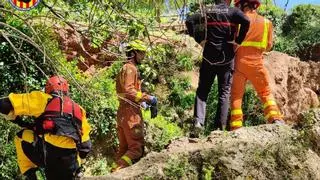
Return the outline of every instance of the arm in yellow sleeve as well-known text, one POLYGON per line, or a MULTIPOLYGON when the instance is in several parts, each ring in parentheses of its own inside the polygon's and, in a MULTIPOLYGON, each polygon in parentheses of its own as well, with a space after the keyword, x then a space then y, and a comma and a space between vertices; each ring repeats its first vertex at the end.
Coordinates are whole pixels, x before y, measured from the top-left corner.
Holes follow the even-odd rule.
POLYGON ((39 117, 45 110, 46 106, 48 102, 52 97, 52 96, 43 92, 39 91, 33 91, 30 93, 16 94, 12 93, 8 96, 13 108, 13 115, 17 116, 20 115, 39 117))

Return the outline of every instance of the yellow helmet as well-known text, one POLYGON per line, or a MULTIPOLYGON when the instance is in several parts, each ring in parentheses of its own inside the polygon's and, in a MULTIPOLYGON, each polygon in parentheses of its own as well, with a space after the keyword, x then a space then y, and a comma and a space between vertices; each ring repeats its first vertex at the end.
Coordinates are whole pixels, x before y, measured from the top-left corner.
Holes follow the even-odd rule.
POLYGON ((147 47, 144 42, 143 42, 140 40, 136 40, 132 41, 128 43, 126 51, 130 51, 134 50, 146 52, 147 51, 147 47))

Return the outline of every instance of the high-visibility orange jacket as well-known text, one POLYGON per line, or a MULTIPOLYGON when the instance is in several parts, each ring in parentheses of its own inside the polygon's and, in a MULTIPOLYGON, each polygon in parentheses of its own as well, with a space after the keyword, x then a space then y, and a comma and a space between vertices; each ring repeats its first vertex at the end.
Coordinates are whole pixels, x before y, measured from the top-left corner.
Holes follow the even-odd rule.
POLYGON ((150 100, 150 96, 145 93, 141 92, 141 82, 137 67, 134 63, 130 61, 123 66, 120 72, 117 77, 117 81, 116 86, 117 93, 120 97, 119 96, 120 101, 120 104, 129 104, 129 102, 135 103, 135 104, 139 103, 143 101, 148 101, 150 100))
POLYGON ((250 25, 249 30, 244 40, 241 44, 236 53, 235 66, 235 71, 233 77, 233 81, 231 89, 231 119, 230 126, 232 130, 242 127, 243 115, 242 109, 241 107, 242 103, 242 99, 245 89, 246 81, 249 80, 254 87, 263 104, 264 110, 265 119, 270 123, 278 119, 279 120, 283 118, 274 99, 271 93, 269 82, 269 78, 268 73, 266 69, 263 64, 263 52, 271 50, 272 44, 272 23, 267 19, 262 16, 258 15, 255 11, 253 11, 246 13, 250 20, 250 25))
POLYGON ((119 148, 116 159, 116 165, 115 169, 120 168, 126 167, 130 165, 134 162, 138 160, 143 155, 144 143, 143 123, 142 116, 140 108, 140 102, 144 101, 149 102, 151 97, 145 93, 141 92, 141 82, 137 67, 132 61, 128 61, 122 68, 117 77, 116 86, 117 93, 119 97, 120 105, 117 112, 117 133, 119 140, 119 148))
POLYGON ((249 61, 261 61, 263 57, 263 52, 265 51, 269 51, 272 47, 273 43, 273 27, 271 21, 270 21, 262 16, 259 15, 255 12, 249 12, 245 14, 248 16, 250 20, 250 24, 249 29, 245 38, 240 47, 238 48, 236 56, 239 57, 246 59, 249 61))

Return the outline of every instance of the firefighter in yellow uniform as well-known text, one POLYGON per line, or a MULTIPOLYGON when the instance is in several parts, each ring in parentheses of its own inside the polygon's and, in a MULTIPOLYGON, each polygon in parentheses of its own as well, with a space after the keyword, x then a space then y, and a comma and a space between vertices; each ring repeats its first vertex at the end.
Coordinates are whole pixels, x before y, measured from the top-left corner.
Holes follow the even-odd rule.
POLYGON ((59 76, 53 76, 46 82, 45 92, 37 91, 32 91, 31 93, 17 94, 11 93, 8 97, 0 99, 0 112, 9 119, 25 128, 16 134, 15 141, 18 163, 21 173, 25 175, 27 179, 33 180, 37 178, 35 173, 38 167, 44 167, 47 180, 71 180, 76 178, 81 165, 81 159, 85 158, 91 149, 91 143, 89 135, 90 127, 86 118, 86 113, 84 109, 68 97, 69 86, 66 80, 59 76), (36 118, 34 123, 28 125, 16 116, 31 116, 36 118))
MULTIPOLYGON (((143 102, 156 107, 157 101, 157 97, 149 95, 141 91, 141 81, 137 66, 144 58, 147 48, 142 41, 136 40, 129 43, 126 50, 127 62, 124 64, 117 77, 116 84, 116 88, 120 103, 117 113, 117 133, 119 141, 119 148, 116 159, 116 163, 113 166, 113 172, 131 165, 136 162, 142 157, 144 149, 144 134, 143 121, 140 106, 143 102)), ((157 116, 156 111, 151 111, 152 115, 151 114, 152 118, 157 116)))
POLYGON ((249 80, 253 85, 258 95, 263 103, 264 115, 268 123, 279 123, 283 124, 282 116, 270 90, 268 73, 263 64, 263 52, 271 50, 272 44, 272 23, 267 19, 259 15, 256 11, 260 4, 259 0, 235 0, 235 6, 241 9, 250 20, 250 27, 244 40, 241 44, 236 53, 235 68, 231 90, 231 120, 230 125, 231 131, 242 127, 243 117, 243 113, 241 108, 243 95, 245 90, 246 81, 249 80))

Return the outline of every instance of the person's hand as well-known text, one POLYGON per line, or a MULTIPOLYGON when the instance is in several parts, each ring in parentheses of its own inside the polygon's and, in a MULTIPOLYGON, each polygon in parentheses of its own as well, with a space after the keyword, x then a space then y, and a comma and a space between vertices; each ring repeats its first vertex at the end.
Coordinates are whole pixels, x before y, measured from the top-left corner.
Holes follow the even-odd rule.
POLYGON ((139 105, 141 105, 141 108, 145 110, 149 107, 147 103, 145 102, 143 102, 139 105))

